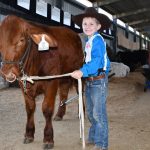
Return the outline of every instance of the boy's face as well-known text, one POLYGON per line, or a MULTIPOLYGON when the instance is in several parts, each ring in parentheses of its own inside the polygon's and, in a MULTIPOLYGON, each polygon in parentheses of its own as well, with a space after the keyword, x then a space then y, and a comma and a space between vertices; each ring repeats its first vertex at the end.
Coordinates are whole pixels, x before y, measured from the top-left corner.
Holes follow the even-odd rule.
POLYGON ((101 24, 94 18, 88 17, 84 17, 86 18, 83 18, 82 24, 83 32, 89 37, 90 37, 101 28, 101 24))

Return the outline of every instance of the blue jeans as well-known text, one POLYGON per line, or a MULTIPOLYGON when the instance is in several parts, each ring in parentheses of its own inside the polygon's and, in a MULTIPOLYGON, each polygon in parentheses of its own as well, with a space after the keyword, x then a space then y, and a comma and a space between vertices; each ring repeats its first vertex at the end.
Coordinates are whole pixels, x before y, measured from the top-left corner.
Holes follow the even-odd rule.
POLYGON ((96 146, 102 148, 108 148, 108 122, 106 106, 107 91, 108 86, 108 82, 107 75, 105 78, 97 80, 91 81, 86 81, 86 86, 85 90, 86 98, 86 106, 87 110, 88 118, 91 124, 91 126, 89 130, 88 141, 95 143, 96 146))

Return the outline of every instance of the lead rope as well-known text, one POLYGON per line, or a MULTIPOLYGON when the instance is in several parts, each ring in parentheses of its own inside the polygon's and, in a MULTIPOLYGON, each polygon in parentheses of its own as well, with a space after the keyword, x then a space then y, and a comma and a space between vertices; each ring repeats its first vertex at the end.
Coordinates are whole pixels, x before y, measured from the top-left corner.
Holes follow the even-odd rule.
MULTIPOLYGON (((79 99, 79 112, 80 128, 80 138, 82 141, 82 146, 84 150, 85 147, 85 141, 84 126, 84 116, 83 107, 82 92, 82 83, 81 79, 78 79, 78 83, 79 99)), ((31 76, 23 75, 23 76, 20 80, 24 81, 23 82, 23 83, 27 81, 33 84, 35 82, 32 80, 41 80, 50 79, 63 77, 67 76, 71 76, 72 73, 69 73, 61 75, 47 76, 42 77, 38 76, 31 76)))
POLYGON ((78 79, 78 84, 79 98, 79 112, 80 126, 80 138, 82 141, 82 146, 84 150, 85 147, 85 141, 84 126, 84 117, 83 106, 82 91, 82 84, 81 79, 78 79))

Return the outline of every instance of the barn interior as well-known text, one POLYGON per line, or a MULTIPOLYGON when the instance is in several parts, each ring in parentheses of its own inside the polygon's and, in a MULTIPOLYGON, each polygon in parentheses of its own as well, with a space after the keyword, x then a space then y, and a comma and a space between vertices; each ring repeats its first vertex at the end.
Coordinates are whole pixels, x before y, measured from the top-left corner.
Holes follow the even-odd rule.
MULTIPOLYGON (((72 16, 82 13, 88 7, 92 7, 96 8, 98 12, 108 15, 111 21, 111 27, 108 29, 100 32, 107 44, 107 51, 109 58, 111 61, 111 69, 109 83, 108 110, 110 126, 110 150, 150 150, 150 145, 149 141, 150 133, 150 125, 149 127, 150 120, 149 115, 150 111, 149 107, 150 103, 149 99, 150 79, 150 0, 0 0, 0 23, 8 15, 12 14, 31 21, 50 26, 64 26, 73 30, 79 34, 82 34, 82 29, 72 21, 72 16)), ((41 131, 44 125, 43 116, 39 113, 41 109, 41 97, 43 96, 37 98, 37 118, 39 119, 36 123, 38 128, 36 131, 37 136, 33 144, 24 146, 22 143, 22 130, 24 130, 24 120, 26 120, 24 109, 23 97, 21 96, 21 92, 18 88, 18 81, 13 83, 9 83, 0 76, 0 120, 2 120, 0 123, 0 150, 18 150, 22 149, 27 150, 41 150, 41 141, 43 134, 41 131)), ((82 149, 81 141, 78 140, 78 118, 77 113, 78 105, 77 101, 74 101, 68 105, 67 104, 68 110, 64 122, 58 123, 54 122, 55 128, 56 150, 78 150, 82 149)), ((85 129, 89 126, 86 119, 85 124, 85 129)), ((73 96, 75 92, 71 92, 69 96, 73 96)), ((2 61, 0 55, 0 61, 2 61)), ((2 66, 1 62, 0 67, 2 66)))
MULTIPOLYGON (((135 51, 143 50, 142 53, 149 53, 150 45, 150 17, 149 10, 150 2, 146 0, 131 0, 133 1, 128 0, 122 1, 124 0, 91 0, 87 1, 87 0, 81 2, 77 0, 71 1, 73 0, 31 0, 33 1, 25 0, 0 0, 0 20, 2 20, 6 15, 11 14, 17 15, 26 19, 41 23, 43 24, 59 26, 61 25, 66 26, 70 28, 79 33, 83 32, 79 27, 72 22, 71 16, 76 15, 83 12, 86 7, 91 7, 91 6, 95 7, 98 11, 103 13, 107 13, 112 22, 111 26, 107 31, 102 31, 102 36, 106 39, 108 53, 111 60, 112 61, 122 62, 129 66, 134 65, 130 64, 130 60, 123 60, 118 52, 132 52, 137 53, 135 51)), ((135 60, 135 68, 137 63, 143 65, 147 63, 143 60, 149 61, 147 57, 142 54, 140 57, 139 54, 132 54, 131 59, 137 55, 136 59, 137 58, 143 57, 142 60, 135 60)), ((135 70, 133 66, 130 70, 135 70)))

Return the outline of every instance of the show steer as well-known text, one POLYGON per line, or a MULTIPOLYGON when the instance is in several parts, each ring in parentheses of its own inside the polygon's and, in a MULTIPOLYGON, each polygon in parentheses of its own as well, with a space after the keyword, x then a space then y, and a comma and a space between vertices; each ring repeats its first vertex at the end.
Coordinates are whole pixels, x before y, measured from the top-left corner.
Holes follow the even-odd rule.
MULTIPOLYGON (((36 105, 35 100, 36 96, 40 94, 44 94, 44 98, 42 104, 42 109, 44 117, 46 122, 44 130, 44 136, 43 140, 44 144, 44 149, 49 149, 53 148, 54 144, 53 133, 52 118, 54 110, 55 98, 56 98, 57 90, 59 91, 60 101, 66 100, 67 98, 69 89, 72 82, 71 77, 65 77, 53 79, 41 80, 36 81, 32 84, 26 81, 21 81, 20 78, 24 76, 48 76, 59 75, 69 73, 81 67, 83 62, 83 54, 81 41, 79 36, 75 32, 68 28, 64 27, 58 27, 46 26, 34 23, 29 22, 23 19, 13 15, 9 15, 1 22, 0 31, 0 51, 2 59, 2 64, 0 72, 7 81, 12 82, 18 79, 24 96, 27 116, 27 120, 25 134, 24 142, 25 144, 33 142, 35 130, 34 115, 36 105), (49 50, 43 51, 38 51, 38 45, 41 41, 43 35, 49 44, 49 50)), ((62 119, 66 109, 64 104, 61 108, 60 106, 56 115, 56 119, 62 119)))

